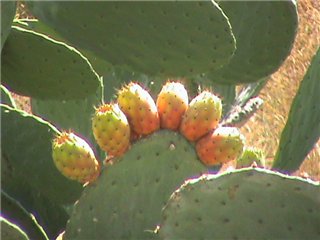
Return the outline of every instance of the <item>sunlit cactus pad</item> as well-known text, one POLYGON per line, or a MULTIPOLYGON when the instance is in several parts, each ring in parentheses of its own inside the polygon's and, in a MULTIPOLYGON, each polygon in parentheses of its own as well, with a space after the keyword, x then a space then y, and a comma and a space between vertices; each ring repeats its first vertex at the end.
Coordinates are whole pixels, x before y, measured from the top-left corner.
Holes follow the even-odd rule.
POLYGON ((220 175, 208 175, 188 182, 172 195, 163 212, 159 233, 161 239, 277 239, 320 239, 320 189, 319 184, 269 171, 257 169, 248 168, 220 175))
POLYGON ((76 99, 81 99, 86 97, 95 93, 102 83, 98 76, 86 58, 81 55, 77 50, 61 42, 58 42, 42 34, 19 27, 12 27, 11 33, 8 37, 3 49, 1 57, 2 63, 2 81, 5 86, 9 86, 10 90, 19 94, 44 99, 57 99, 61 100, 76 99))
POLYGON ((187 178, 199 176, 207 170, 198 159, 194 149, 187 140, 177 133, 164 130, 155 133, 146 138, 141 140, 134 144, 131 148, 123 157, 116 159, 114 165, 107 165, 96 182, 89 186, 84 190, 83 194, 75 206, 69 222, 66 229, 65 239, 121 239, 125 238, 138 239, 149 239, 152 234, 146 230, 153 230, 154 226, 160 222, 161 210, 172 192, 178 188, 187 178))
POLYGON ((236 83, 254 82, 264 77, 268 76, 278 69, 290 53, 296 34, 298 19, 297 9, 295 0, 287 1, 219 1, 220 6, 228 17, 230 21, 237 43, 237 49, 230 63, 226 65, 222 68, 209 74, 209 82, 212 79, 217 82, 233 84, 236 83))
POLYGON ((128 66, 135 71, 151 75, 176 76, 194 75, 216 69, 229 62, 235 49, 235 41, 228 18, 214 1, 124 1, 116 1, 86 2, 76 2, 49 1, 45 2, 28 2, 29 8, 36 17, 50 26, 75 46, 93 51, 94 53, 115 65, 128 66))

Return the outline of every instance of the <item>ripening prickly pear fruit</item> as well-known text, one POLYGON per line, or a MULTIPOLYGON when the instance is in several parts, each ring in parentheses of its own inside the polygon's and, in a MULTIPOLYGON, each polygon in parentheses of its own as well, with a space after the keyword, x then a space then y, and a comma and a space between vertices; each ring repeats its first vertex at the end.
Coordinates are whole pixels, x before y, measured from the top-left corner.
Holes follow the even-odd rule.
POLYGON ((231 127, 219 127, 201 138, 196 144, 196 150, 199 157, 202 162, 207 166, 211 166, 228 162, 234 160, 242 154, 244 145, 244 137, 240 133, 237 128, 231 127))
POLYGON ((188 108, 183 116, 180 128, 180 132, 190 141, 195 141, 217 127, 221 117, 222 111, 222 106, 220 98, 219 98, 212 93, 208 91, 204 91, 194 98, 190 103, 188 108))
POLYGON ((101 149, 107 152, 109 157, 113 156, 116 157, 121 155, 128 149, 130 142, 130 127, 127 119, 124 113, 122 112, 117 104, 104 104, 97 108, 94 115, 92 119, 92 126, 94 137, 101 149))
POLYGON ((183 114, 184 114, 188 107, 188 95, 186 90, 182 84, 177 82, 167 82, 163 87, 161 91, 158 96, 156 104, 159 114, 161 127, 173 130, 178 130, 182 119, 183 114))
POLYGON ((94 155, 93 151, 86 141, 79 137, 73 133, 69 132, 62 132, 61 134, 57 135, 53 141, 52 148, 52 156, 55 164, 59 171, 65 176, 70 179, 75 180, 81 183, 94 182, 100 173, 100 165, 94 155))
POLYGON ((262 150, 252 147, 248 147, 246 148, 245 148, 242 154, 236 161, 236 167, 237 169, 247 167, 254 165, 261 167, 265 167, 265 158, 262 150))
POLYGON ((117 100, 120 108, 125 114, 132 129, 137 135, 147 135, 159 129, 160 127, 160 122, 158 113, 156 105, 150 94, 139 85, 132 82, 125 86, 118 92, 118 96, 117 100))

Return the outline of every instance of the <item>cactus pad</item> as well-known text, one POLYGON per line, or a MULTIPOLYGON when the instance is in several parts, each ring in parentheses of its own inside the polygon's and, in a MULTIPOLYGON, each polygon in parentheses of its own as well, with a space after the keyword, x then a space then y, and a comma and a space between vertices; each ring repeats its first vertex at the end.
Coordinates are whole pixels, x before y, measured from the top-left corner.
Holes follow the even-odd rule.
POLYGON ((5 104, 11 107, 16 108, 15 100, 13 98, 9 90, 2 85, 0 86, 1 92, 1 104, 5 104))
MULTIPOLYGON (((64 178, 57 170, 51 158, 51 140, 57 131, 52 125, 39 118, 21 111, 11 108, 5 105, 1 105, 1 124, 2 128, 1 137, 2 140, 1 145, 2 155, 4 156, 11 168, 15 170, 14 178, 20 177, 27 183, 33 187, 35 191, 42 193, 53 201, 62 204, 66 204, 71 203, 78 198, 82 190, 81 185, 72 182, 64 178)), ((8 184, 3 184, 5 191, 8 184)), ((4 181, 9 181, 9 179, 1 179, 4 181)), ((8 189, 8 194, 10 194, 10 189, 8 189)))
POLYGON ((75 2, 66 2, 52 1, 50 2, 27 2, 29 8, 36 17, 50 26, 71 43, 80 48, 91 50, 104 59, 115 65, 128 66, 134 71, 151 75, 174 76, 178 77, 192 75, 216 69, 229 62, 235 49, 235 40, 227 17, 214 1, 143 1, 139 2, 129 1, 75 2))
POLYGON ((46 234, 42 228, 38 223, 34 217, 21 206, 21 204, 14 199, 7 195, 5 192, 1 191, 1 215, 6 217, 6 219, 18 225, 26 234, 26 235, 32 239, 44 240, 48 240, 48 238, 46 234))
POLYGON ((16 1, 2 1, 0 2, 1 10, 1 46, 0 51, 2 51, 3 46, 10 32, 12 24, 16 11, 16 1))
POLYGON ((2 80, 5 85, 10 87, 11 90, 20 94, 45 99, 58 99, 62 100, 73 99, 80 99, 96 92, 98 87, 102 84, 98 76, 95 72, 86 58, 82 56, 79 52, 63 43, 53 40, 46 36, 35 32, 18 27, 12 27, 11 32, 3 49, 2 54, 2 80))
POLYGON ((287 1, 219 1, 220 6, 229 18, 237 43, 237 49, 230 63, 217 70, 208 74, 208 79, 212 81, 223 83, 236 84, 257 81, 271 74, 277 70, 289 54, 293 44, 297 30, 298 20, 296 5, 295 0, 287 1))
POLYGON ((1 216, 0 218, 1 226, 1 239, 20 240, 29 240, 29 239, 25 233, 18 226, 11 222, 1 216))
POLYGON ((266 170, 248 168, 220 175, 204 175, 198 179, 189 181, 173 194, 164 210, 159 233, 161 239, 320 239, 320 188, 319 184, 309 181, 284 175, 266 170))
POLYGON ((155 133, 144 139, 135 143, 131 148, 123 157, 116 159, 114 165, 107 165, 98 180, 94 184, 90 185, 84 190, 83 194, 75 206, 69 222, 66 229, 65 239, 121 239, 125 238, 136 239, 150 239, 151 235, 148 231, 153 229, 155 225, 159 222, 162 208, 172 192, 180 186, 186 178, 198 176, 202 173, 207 171, 197 158, 196 154, 192 146, 180 135, 174 132, 163 130, 155 133))

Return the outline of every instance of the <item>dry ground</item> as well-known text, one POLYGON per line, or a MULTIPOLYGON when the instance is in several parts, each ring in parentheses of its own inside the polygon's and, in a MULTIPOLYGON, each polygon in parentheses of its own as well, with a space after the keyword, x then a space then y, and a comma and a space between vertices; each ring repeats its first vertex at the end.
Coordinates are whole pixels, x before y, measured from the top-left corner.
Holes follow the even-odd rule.
MULTIPOLYGON (((258 147, 264 150, 268 158, 269 164, 272 160, 276 152, 282 130, 286 122, 291 103, 296 93, 300 83, 304 76, 312 58, 320 44, 320 0, 298 0, 299 25, 297 37, 290 55, 278 71, 272 75, 270 80, 267 85, 262 91, 260 95, 265 101, 263 108, 258 111, 241 129, 247 139, 247 144, 258 147)), ((320 140, 310 153, 298 172, 297 175, 309 177, 316 180, 320 180, 320 140)), ((19 105, 23 108, 30 111, 28 99, 16 96, 19 105)), ((26 10, 20 3, 20 14, 24 17, 28 17, 26 10)))

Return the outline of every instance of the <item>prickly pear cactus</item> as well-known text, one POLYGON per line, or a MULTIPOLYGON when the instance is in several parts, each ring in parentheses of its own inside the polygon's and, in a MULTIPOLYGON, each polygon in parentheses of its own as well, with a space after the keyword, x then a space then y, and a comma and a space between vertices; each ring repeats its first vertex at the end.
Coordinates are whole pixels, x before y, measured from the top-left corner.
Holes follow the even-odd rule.
MULTIPOLYGON (((1 215, 6 217, 7 221, 13 222, 31 239, 47 240, 48 238, 45 233, 43 229, 36 220, 35 217, 30 214, 19 202, 12 198, 8 195, 5 192, 1 191, 1 215)), ((2 236, 3 239, 13 239, 11 238, 3 238, 3 234, 2 236)))
POLYGON ((54 164, 51 158, 51 142, 53 135, 57 133, 57 129, 47 122, 37 117, 16 109, 1 104, 1 139, 4 139, 1 143, 1 180, 2 190, 22 204, 25 209, 30 212, 35 213, 38 222, 42 225, 50 239, 54 238, 56 233, 64 227, 69 217, 64 207, 78 199, 83 189, 81 185, 70 181, 59 173, 54 164))
POLYGON ((219 5, 229 18, 237 43, 237 49, 231 61, 216 71, 212 71, 207 76, 209 81, 213 81, 227 84, 255 82, 270 75, 278 69, 289 54, 295 38, 298 21, 297 9, 295 0, 287 1, 218 1, 219 5))
POLYGON ((2 51, 3 46, 10 32, 12 23, 16 10, 16 1, 2 1, 0 2, 1 10, 1 46, 0 51, 2 51))
POLYGON ((83 194, 75 206, 66 228, 65 239, 148 239, 152 236, 150 232, 159 221, 162 207, 164 206, 170 194, 182 184, 184 179, 198 176, 202 173, 206 172, 206 168, 200 163, 192 146, 178 133, 165 130, 157 132, 142 140, 135 143, 129 151, 122 157, 118 159, 114 159, 114 164, 106 166, 103 171, 97 182, 89 186, 84 190, 83 194))
POLYGON ((296 178, 265 170, 249 168, 219 175, 206 175, 196 179, 188 181, 172 195, 163 211, 159 234, 160 239, 320 239, 320 188, 319 183, 310 182, 302 179, 296 178))
POLYGON ((28 236, 18 227, 20 226, 18 226, 1 216, 0 218, 1 230, 1 239, 21 240, 29 240, 28 236))
POLYGON ((5 104, 14 108, 16 108, 15 100, 13 98, 9 90, 2 85, 0 86, 1 90, 1 104, 5 104))
POLYGON ((114 65, 123 66, 129 66, 134 72, 140 72, 150 75, 173 76, 180 77, 205 72, 211 69, 216 69, 229 62, 235 49, 235 40, 227 17, 219 6, 213 1, 177 1, 173 2, 159 1, 132 2, 110 1, 95 2, 95 4, 87 2, 67 2, 52 1, 48 2, 27 2, 29 8, 36 17, 53 28, 71 43, 78 47, 90 50, 114 65))
POLYGON ((95 93, 101 84, 101 80, 88 61, 80 52, 64 43, 56 41, 42 34, 19 27, 12 27, 11 32, 2 51, 2 61, 1 65, 2 69, 2 82, 12 90, 19 94, 46 99, 57 99, 62 100, 81 99, 95 93))

